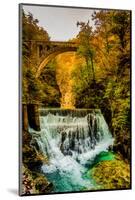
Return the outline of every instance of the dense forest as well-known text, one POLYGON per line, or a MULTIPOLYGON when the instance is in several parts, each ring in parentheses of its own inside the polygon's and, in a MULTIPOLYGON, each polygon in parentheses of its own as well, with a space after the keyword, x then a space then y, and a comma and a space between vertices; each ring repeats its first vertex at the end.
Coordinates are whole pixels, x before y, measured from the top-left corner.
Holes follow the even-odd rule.
POLYGON ((56 66, 55 61, 52 60, 52 62, 48 64, 48 65, 40 78, 41 79, 36 79, 35 75, 37 70, 37 61, 36 52, 35 48, 32 47, 31 41, 34 40, 42 40, 49 41, 50 39, 48 34, 43 28, 38 26, 38 20, 33 18, 32 14, 30 12, 27 16, 23 11, 22 22, 22 28, 23 26, 22 33, 22 42, 23 40, 22 47, 22 63, 23 81, 23 85, 22 87, 23 91, 23 95, 22 99, 23 103, 28 103, 26 104, 33 103, 45 103, 46 106, 58 106, 60 105, 59 101, 60 95, 59 89, 56 80, 56 66))
MULTIPOLYGON (((77 51, 74 53, 69 52, 61 54, 50 61, 44 69, 38 79, 35 75, 38 68, 38 61, 36 55, 36 51, 31 42, 33 40, 43 40, 51 42, 49 34, 43 28, 38 25, 38 20, 34 18, 31 13, 26 14, 23 10, 22 15, 22 88, 23 92, 22 97, 22 101, 23 105, 28 105, 27 109, 29 114, 29 105, 35 104, 41 107, 52 108, 58 108, 62 107, 69 108, 65 101, 70 101, 69 104, 72 109, 78 108, 79 109, 100 109, 109 127, 114 139, 114 145, 109 147, 111 152, 113 152, 116 156, 115 160, 105 161, 96 165, 94 169, 90 172, 90 176, 93 176, 96 182, 102 185, 101 189, 111 189, 130 188, 130 163, 131 155, 130 150, 131 146, 130 129, 131 114, 130 109, 130 94, 131 51, 131 46, 130 37, 131 33, 130 24, 131 13, 128 11, 106 10, 93 11, 92 18, 94 22, 94 28, 90 23, 90 21, 84 22, 80 21, 76 22, 76 27, 79 27, 79 32, 77 36, 69 40, 77 44, 77 51), (70 66, 70 70, 68 65, 64 65, 67 61, 70 66), (104 179, 102 175, 107 173, 104 179), (105 181, 109 178, 110 182, 105 181)), ((40 152, 38 154, 36 148, 38 149, 36 141, 31 145, 32 137, 26 128, 23 132, 23 175, 24 179, 29 179, 29 182, 25 180, 26 186, 25 193, 29 194, 31 189, 34 187, 34 193, 48 193, 53 189, 53 184, 41 173, 39 169, 43 163, 48 163, 49 159, 40 152)), ((26 114, 22 114, 26 117, 26 114)))
POLYGON ((93 33, 92 31, 92 27, 90 27, 89 23, 86 24, 82 22, 76 24, 80 27, 80 31, 77 37, 77 40, 79 44, 78 54, 85 57, 86 63, 87 64, 76 66, 75 72, 73 73, 73 77, 77 83, 74 87, 74 91, 76 98, 76 107, 89 108, 100 108, 104 115, 116 140, 116 148, 119 148, 119 150, 125 157, 130 158, 130 149, 124 149, 125 145, 130 145, 130 69, 131 65, 130 50, 130 13, 123 11, 119 12, 120 11, 101 11, 93 14, 93 20, 95 21, 96 29, 93 33))

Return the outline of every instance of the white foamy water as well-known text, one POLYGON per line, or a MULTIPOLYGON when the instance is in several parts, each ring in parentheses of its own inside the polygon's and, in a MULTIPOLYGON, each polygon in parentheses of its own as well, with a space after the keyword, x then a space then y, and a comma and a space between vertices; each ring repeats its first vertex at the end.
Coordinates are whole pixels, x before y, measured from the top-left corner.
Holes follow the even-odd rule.
POLYGON ((49 113, 46 115, 40 117, 41 131, 33 135, 33 138, 36 139, 38 145, 40 150, 43 154, 48 156, 49 160, 49 164, 43 165, 42 168, 43 172, 47 175, 48 179, 54 183, 55 187, 55 191, 59 192, 74 191, 79 191, 80 189, 85 187, 90 189, 93 186, 90 180, 84 178, 84 175, 87 170, 85 164, 92 162, 96 155, 97 155, 103 151, 107 151, 109 146, 113 144, 113 139, 106 123, 103 116, 100 112, 96 113, 92 112, 83 117, 73 116, 69 115, 63 116, 58 113, 54 114, 49 113))

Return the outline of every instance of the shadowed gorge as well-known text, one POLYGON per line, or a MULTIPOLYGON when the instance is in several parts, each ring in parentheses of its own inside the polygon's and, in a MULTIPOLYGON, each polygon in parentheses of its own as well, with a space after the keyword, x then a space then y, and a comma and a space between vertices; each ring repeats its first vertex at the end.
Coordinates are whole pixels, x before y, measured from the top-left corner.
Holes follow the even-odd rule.
MULTIPOLYGON (((73 86, 75 83, 73 82, 72 73, 75 68, 75 64, 78 62, 79 56, 76 55, 76 53, 68 52, 69 53, 64 53, 59 55, 56 59, 57 65, 56 74, 57 82, 58 84, 62 95, 61 100, 61 108, 75 108, 75 98, 73 92, 73 86)), ((83 60, 82 57, 81 60, 83 60)))

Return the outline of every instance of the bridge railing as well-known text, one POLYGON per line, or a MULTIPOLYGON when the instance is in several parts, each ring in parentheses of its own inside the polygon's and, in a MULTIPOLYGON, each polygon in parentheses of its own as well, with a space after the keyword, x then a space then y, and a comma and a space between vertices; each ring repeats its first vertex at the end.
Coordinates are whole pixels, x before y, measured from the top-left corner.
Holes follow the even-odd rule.
POLYGON ((27 43, 36 43, 38 45, 47 44, 45 45, 50 45, 55 46, 53 45, 62 46, 73 46, 71 45, 76 46, 77 46, 77 43, 73 42, 71 42, 65 41, 67 42, 63 41, 53 41, 39 40, 26 40, 22 42, 27 43))

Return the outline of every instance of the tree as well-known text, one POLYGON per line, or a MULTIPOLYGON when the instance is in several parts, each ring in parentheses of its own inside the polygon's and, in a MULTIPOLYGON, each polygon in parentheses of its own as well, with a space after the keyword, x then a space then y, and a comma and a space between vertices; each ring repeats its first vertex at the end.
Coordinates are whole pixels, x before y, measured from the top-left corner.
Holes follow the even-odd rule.
POLYGON ((89 75, 90 75, 90 71, 92 71, 93 82, 94 81, 95 83, 95 78, 94 63, 93 59, 94 57, 94 50, 90 42, 90 41, 92 37, 92 28, 89 24, 89 20, 87 23, 81 22, 77 22, 77 26, 80 26, 80 31, 77 37, 79 41, 79 45, 78 52, 79 54, 85 57, 86 63, 88 70, 89 75))
POLYGON ((101 11, 97 11, 93 13, 93 19, 95 23, 95 29, 92 33, 92 29, 89 27, 89 23, 86 24, 82 22, 78 23, 78 26, 80 26, 80 31, 77 37, 79 41, 79 47, 78 52, 85 57, 87 65, 83 64, 79 64, 75 69, 73 76, 75 80, 74 91, 76 99, 76 107, 95 108, 100 108, 108 123, 111 131, 115 138, 115 145, 116 149, 122 153, 125 157, 129 159, 130 157, 129 151, 130 147, 130 70, 131 66, 130 43, 130 11, 113 11, 103 10, 101 11), (90 79, 90 69, 92 66, 91 58, 93 60, 94 66, 94 73, 96 77, 96 81, 93 88, 90 79))
MULTIPOLYGON (((130 11, 102 11, 95 13, 93 17, 97 26, 96 33, 97 37, 102 36, 104 43, 110 48, 106 52, 108 53, 109 63, 108 61, 109 66, 106 71, 108 71, 110 75, 108 77, 106 72, 106 77, 107 83, 105 89, 104 98, 108 99, 109 104, 111 109, 111 113, 112 117, 111 122, 113 133, 115 136, 115 141, 116 149, 120 151, 126 157, 130 158, 129 152, 130 144, 130 69, 131 65, 130 60, 131 60, 130 56, 130 11), (128 149, 127 147, 125 149, 125 145, 128 145, 128 149), (107 39, 108 43, 104 41, 107 39), (127 152, 124 151, 127 148, 127 152), (113 40, 109 39, 113 38, 113 40)), ((102 67, 100 61, 98 64, 102 67)))
POLYGON ((59 105, 59 101, 60 96, 59 89, 57 86, 56 80, 55 75, 56 77, 55 70, 55 66, 53 63, 49 63, 45 70, 39 78, 36 78, 37 65, 37 61, 36 50, 33 44, 32 45, 32 40, 44 40, 49 41, 50 39, 48 33, 48 32, 38 25, 38 20, 33 18, 33 15, 30 13, 26 14, 23 10, 22 15, 22 74, 23 72, 22 89, 23 90, 22 99, 23 103, 31 104, 44 103, 46 107, 47 106, 54 106, 59 105), (48 76, 49 78, 46 77, 48 76))
POLYGON ((42 85, 43 95, 44 93, 44 98, 42 98, 42 102, 45 106, 49 107, 53 106, 51 107, 60 107, 60 101, 61 95, 59 87, 57 83, 56 76, 56 70, 57 64, 55 59, 51 60, 53 61, 50 61, 44 69, 39 78, 40 81, 42 85))

